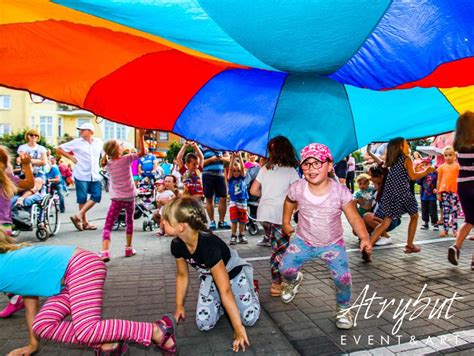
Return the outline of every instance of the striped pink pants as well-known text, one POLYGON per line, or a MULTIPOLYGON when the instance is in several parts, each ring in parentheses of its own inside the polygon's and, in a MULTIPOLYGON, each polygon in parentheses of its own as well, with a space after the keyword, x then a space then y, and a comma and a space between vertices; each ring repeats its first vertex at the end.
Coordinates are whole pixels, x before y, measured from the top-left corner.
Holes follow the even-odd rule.
POLYGON ((153 330, 153 324, 149 323, 120 320, 102 320, 102 309, 103 289, 106 276, 106 269, 105 265, 98 256, 88 251, 80 251, 70 259, 64 278, 65 288, 58 295, 50 297, 45 303, 36 317, 33 324, 33 331, 42 338, 58 342, 83 344, 93 347, 98 347, 104 343, 122 340, 138 343, 146 346, 150 346, 153 330), (69 315, 71 315, 71 322, 64 319, 69 315))

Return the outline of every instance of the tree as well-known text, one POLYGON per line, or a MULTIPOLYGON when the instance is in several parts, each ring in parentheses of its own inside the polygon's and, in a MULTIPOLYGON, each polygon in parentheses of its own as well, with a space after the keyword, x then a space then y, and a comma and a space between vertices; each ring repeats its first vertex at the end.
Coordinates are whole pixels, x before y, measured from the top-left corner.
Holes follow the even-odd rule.
POLYGON ((416 151, 416 147, 419 146, 427 146, 431 145, 432 141, 432 138, 422 138, 424 139, 419 139, 409 140, 408 142, 410 146, 410 148, 412 152, 416 151))
MULTIPOLYGON (((25 143, 25 135, 28 129, 24 129, 24 130, 8 134, 3 135, 0 139, 0 145, 6 146, 12 154, 16 154, 16 152, 19 146, 25 143)), ((37 143, 51 150, 51 154, 55 156, 55 147, 47 143, 44 137, 41 137, 37 143)))
MULTIPOLYGON (((179 151, 183 145, 183 143, 180 143, 176 141, 174 141, 170 144, 169 149, 168 148, 166 159, 167 157, 168 162, 172 163, 177 156, 179 151)), ((193 151, 192 147, 187 147, 186 152, 185 150, 185 155, 190 152, 194 152, 193 151)))

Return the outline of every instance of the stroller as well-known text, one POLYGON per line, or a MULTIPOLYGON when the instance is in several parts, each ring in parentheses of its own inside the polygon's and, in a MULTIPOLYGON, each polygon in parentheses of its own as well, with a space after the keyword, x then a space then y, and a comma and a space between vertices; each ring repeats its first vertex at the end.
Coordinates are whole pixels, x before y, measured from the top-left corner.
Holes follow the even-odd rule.
MULTIPOLYGON (((135 206, 134 221, 144 216, 143 226, 143 230, 146 231, 148 230, 153 231, 155 227, 155 223, 152 219, 152 213, 153 209, 156 209, 155 200, 155 191, 154 187, 153 182, 150 178, 146 177, 140 181, 138 189, 138 193, 135 199, 135 206)), ((114 225, 114 230, 117 230, 121 227, 126 227, 126 218, 125 211, 122 210, 119 215, 114 225)))
POLYGON ((246 225, 246 229, 249 233, 251 236, 257 235, 259 230, 258 225, 256 218, 257 209, 258 205, 258 198, 255 200, 251 198, 256 198, 252 196, 251 196, 247 203, 248 209, 247 208, 248 221, 246 225))

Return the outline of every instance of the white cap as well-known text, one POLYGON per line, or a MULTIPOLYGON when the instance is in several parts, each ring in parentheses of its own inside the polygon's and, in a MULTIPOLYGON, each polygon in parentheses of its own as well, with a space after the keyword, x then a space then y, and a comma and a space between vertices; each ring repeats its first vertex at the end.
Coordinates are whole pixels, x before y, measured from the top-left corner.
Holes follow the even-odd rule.
POLYGON ((89 130, 93 132, 94 132, 94 126, 90 123, 84 123, 80 126, 76 128, 79 130, 89 130))

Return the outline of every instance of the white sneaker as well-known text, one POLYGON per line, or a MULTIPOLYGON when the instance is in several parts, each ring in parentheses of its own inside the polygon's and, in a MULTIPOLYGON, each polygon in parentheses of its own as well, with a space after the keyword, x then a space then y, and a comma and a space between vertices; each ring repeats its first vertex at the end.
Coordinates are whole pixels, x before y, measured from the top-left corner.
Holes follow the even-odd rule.
POLYGON ((289 283, 286 283, 283 288, 281 296, 281 301, 284 303, 290 303, 295 297, 298 291, 299 286, 303 280, 303 273, 298 271, 296 279, 289 283))
POLYGON ((382 246, 392 244, 391 238, 381 237, 380 238, 375 244, 377 246, 382 246))
POLYGON ((351 313, 350 310, 338 307, 337 309, 336 320, 336 324, 337 328, 342 329, 346 329, 344 330, 351 329, 353 326, 353 318, 351 313))

